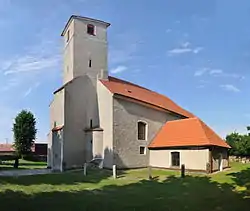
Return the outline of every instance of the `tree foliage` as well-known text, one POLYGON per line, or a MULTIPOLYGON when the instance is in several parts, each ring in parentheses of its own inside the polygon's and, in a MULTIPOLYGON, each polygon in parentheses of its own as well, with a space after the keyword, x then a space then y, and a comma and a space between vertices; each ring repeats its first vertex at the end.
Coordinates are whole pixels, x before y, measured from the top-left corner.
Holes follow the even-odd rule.
MULTIPOLYGON (((230 155, 241 156, 250 156, 250 136, 249 132, 246 136, 246 134, 240 134, 236 132, 234 132, 226 136, 226 142, 232 147, 229 151, 230 155)), ((250 131, 250 127, 248 125, 247 130, 250 131)))
POLYGON ((33 114, 30 112, 26 110, 22 110, 16 117, 14 121, 13 127, 14 139, 14 145, 15 151, 18 157, 20 157, 28 154, 31 152, 31 148, 33 144, 36 137, 37 130, 36 127, 36 120, 33 114))

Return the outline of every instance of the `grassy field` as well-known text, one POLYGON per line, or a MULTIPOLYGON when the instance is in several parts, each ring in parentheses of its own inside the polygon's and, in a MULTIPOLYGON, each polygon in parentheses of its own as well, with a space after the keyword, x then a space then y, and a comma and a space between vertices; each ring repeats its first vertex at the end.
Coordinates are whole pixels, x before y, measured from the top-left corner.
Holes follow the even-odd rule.
MULTIPOLYGON (((24 160, 20 159, 19 162, 19 168, 17 169, 33 169, 46 168, 47 165, 46 162, 36 162, 24 160)), ((14 160, 9 160, 11 161, 2 161, 2 163, 0 163, 0 171, 3 170, 17 170, 13 167, 14 163, 14 160)))
POLYGON ((171 171, 153 170, 154 179, 150 181, 147 177, 147 170, 135 170, 119 172, 119 178, 115 180, 111 177, 111 171, 93 171, 88 172, 88 176, 84 176, 82 171, 59 174, 28 176, 16 178, 0 178, 0 211, 9 210, 44 210, 48 211, 53 210, 135 210, 198 210, 213 210, 240 210, 238 211, 250 210, 250 164, 232 164, 232 169, 209 176, 199 174, 188 174, 184 179, 179 177, 179 173, 171 171))

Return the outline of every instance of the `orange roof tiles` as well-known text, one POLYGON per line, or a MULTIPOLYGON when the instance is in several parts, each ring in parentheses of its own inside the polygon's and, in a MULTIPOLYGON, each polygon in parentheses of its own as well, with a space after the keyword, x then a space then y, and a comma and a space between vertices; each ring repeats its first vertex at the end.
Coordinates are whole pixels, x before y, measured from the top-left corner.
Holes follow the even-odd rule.
POLYGON ((224 141, 210 128, 203 122, 199 119, 195 117, 196 118, 189 118, 180 120, 170 121, 165 124, 160 130, 151 143, 150 142, 149 148, 157 148, 185 146, 218 146, 228 148, 232 148, 224 141))
MULTIPOLYGON (((13 145, 11 144, 0 144, 0 153, 11 153, 15 152, 15 149, 13 145)), ((31 145, 31 151, 34 152, 35 152, 35 145, 34 143, 32 147, 31 145)))
POLYGON ((15 151, 12 145, 10 144, 0 144, 0 152, 14 152, 15 151))
POLYGON ((61 130, 64 126, 62 124, 61 126, 57 126, 52 129, 53 132, 61 130))
POLYGON ((112 93, 117 94, 137 100, 143 102, 153 105, 158 107, 178 114, 187 117, 194 117, 194 115, 179 106, 166 96, 160 94, 145 88, 129 82, 109 76, 107 80, 100 80, 112 93))
POLYGON ((176 147, 181 146, 219 146, 229 148, 231 147, 224 141, 210 128, 206 124, 189 112, 179 106, 167 97, 165 96, 145 88, 129 82, 109 76, 107 80, 100 80, 104 86, 106 86, 112 93, 116 94, 140 101, 175 113, 189 118, 173 121, 169 121, 163 126, 149 146, 149 148, 176 147))

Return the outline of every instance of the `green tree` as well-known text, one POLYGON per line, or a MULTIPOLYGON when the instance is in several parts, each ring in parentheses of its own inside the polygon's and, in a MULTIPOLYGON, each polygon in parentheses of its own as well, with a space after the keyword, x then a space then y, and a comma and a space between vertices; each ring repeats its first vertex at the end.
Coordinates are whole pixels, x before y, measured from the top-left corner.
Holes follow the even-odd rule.
MULTIPOLYGON (((226 142, 232 147, 229 151, 230 156, 231 155, 242 156, 250 156, 250 134, 248 133, 247 135, 243 135, 236 132, 234 132, 226 136, 226 142)), ((250 131, 250 127, 248 125, 247 130, 250 131)))
MULTIPOLYGON (((36 127, 36 120, 33 114, 30 112, 26 110, 22 110, 16 117, 14 121, 13 127, 14 139, 14 146, 17 157, 17 159, 26 155, 30 153, 31 153, 31 148, 33 144, 36 137, 37 130, 36 127)), ((18 162, 17 162, 16 166, 17 168, 18 166, 18 162)))
POLYGON ((229 149, 229 154, 232 155, 237 155, 235 156, 239 155, 239 144, 241 140, 242 136, 238 133, 236 132, 234 132, 226 136, 226 141, 231 147, 230 151, 229 149))
POLYGON ((250 126, 247 126, 248 136, 250 136, 250 126))

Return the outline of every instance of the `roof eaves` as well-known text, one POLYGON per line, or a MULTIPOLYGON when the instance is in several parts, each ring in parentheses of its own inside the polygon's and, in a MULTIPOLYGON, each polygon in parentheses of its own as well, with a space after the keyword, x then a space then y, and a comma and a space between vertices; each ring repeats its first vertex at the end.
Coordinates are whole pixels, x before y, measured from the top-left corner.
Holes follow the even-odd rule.
POLYGON ((65 36, 64 35, 68 27, 73 19, 82 19, 95 22, 103 24, 105 24, 107 28, 108 27, 110 26, 110 23, 100 20, 86 17, 77 15, 71 15, 71 16, 68 20, 61 34, 61 36, 65 36))
POLYGON ((206 132, 204 128, 200 119, 198 118, 194 118, 194 122, 195 120, 197 122, 199 126, 202 131, 203 135, 203 139, 204 138, 209 142, 207 143, 212 144, 207 136, 206 132))
POLYGON ((209 147, 214 145, 208 144, 198 144, 200 145, 195 144, 191 144, 189 145, 178 145, 174 146, 176 145, 170 146, 150 146, 149 144, 148 148, 151 149, 156 149, 171 148, 176 148, 191 147, 209 147))
POLYGON ((55 94, 57 93, 66 87, 75 80, 79 78, 79 77, 83 77, 82 76, 78 76, 74 78, 66 83, 55 91, 52 93, 55 94))
POLYGON ((62 90, 66 87, 67 83, 65 84, 53 92, 53 94, 55 94, 61 91, 62 90))

